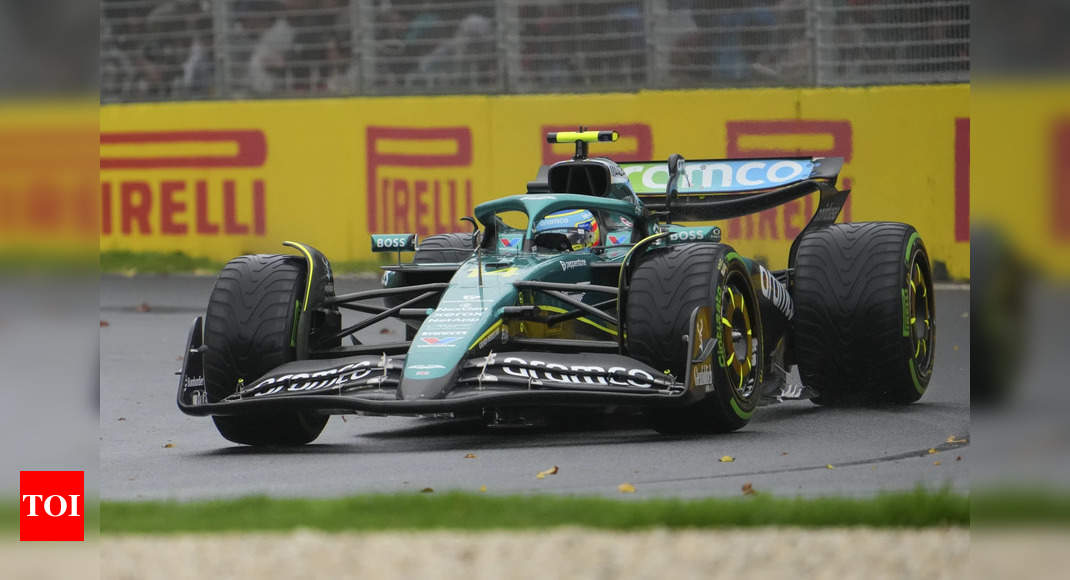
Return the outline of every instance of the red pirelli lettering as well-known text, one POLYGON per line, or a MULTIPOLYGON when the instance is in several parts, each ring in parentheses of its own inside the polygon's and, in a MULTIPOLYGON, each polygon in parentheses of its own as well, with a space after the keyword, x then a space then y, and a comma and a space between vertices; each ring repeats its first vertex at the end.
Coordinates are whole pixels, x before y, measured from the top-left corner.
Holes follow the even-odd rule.
MULTIPOLYGON (((850 120, 814 120, 777 119, 769 120, 726 121, 726 152, 728 158, 763 158, 793 156, 842 157, 846 163, 853 159, 853 132, 850 120), (744 146, 742 142, 744 137, 753 136, 773 137, 778 136, 806 136, 825 135, 831 137, 831 145, 827 148, 779 148, 744 146)), ((815 194, 760 212, 757 216, 749 215, 729 220, 726 232, 729 238, 774 240, 783 238, 789 240, 797 236, 813 214, 813 199, 815 194), (758 223, 756 228, 753 222, 756 218, 758 223)), ((852 221, 852 204, 849 196, 840 217, 840 221, 848 222, 852 221)), ((847 177, 841 177, 842 189, 850 189, 853 181, 847 177)))
MULTIPOLYGON (((366 130, 367 198, 367 224, 370 232, 412 231, 434 233, 457 231, 459 226, 450 223, 442 224, 439 209, 449 206, 450 216, 456 218, 462 216, 458 212, 458 178, 435 179, 431 184, 403 178, 382 176, 381 171, 385 168, 462 168, 471 166, 473 157, 471 128, 461 126, 425 128, 369 126, 366 130), (430 146, 436 142, 453 142, 452 153, 402 153, 385 151, 384 143, 388 141, 408 141, 430 146), (426 202, 426 195, 431 191, 431 205, 426 202), (433 206, 434 216, 427 215, 433 206), (441 200, 444 195, 449 199, 441 200)), ((471 179, 463 179, 468 194, 465 200, 466 214, 472 212, 471 179)))
POLYGON ((262 166, 267 158, 267 139, 261 130, 199 130, 195 131, 153 131, 100 133, 100 145, 118 145, 201 144, 234 143, 237 151, 231 155, 192 155, 125 157, 111 157, 102 149, 100 160, 100 170, 127 169, 204 168, 245 168, 262 166))

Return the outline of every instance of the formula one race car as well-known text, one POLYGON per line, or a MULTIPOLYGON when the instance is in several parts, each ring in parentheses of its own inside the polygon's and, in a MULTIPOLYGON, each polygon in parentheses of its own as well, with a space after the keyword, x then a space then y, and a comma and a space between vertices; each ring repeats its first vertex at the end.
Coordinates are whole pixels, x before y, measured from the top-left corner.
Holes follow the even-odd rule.
POLYGON ((211 415, 225 439, 251 445, 308 443, 319 436, 330 414, 477 415, 498 423, 539 412, 576 407, 643 411, 659 433, 726 432, 744 427, 760 403, 805 397, 822 404, 904 404, 919 400, 928 385, 934 364, 934 297, 929 257, 916 229, 903 223, 834 223, 849 192, 835 189, 842 158, 796 158, 686 161, 677 154, 665 162, 620 162, 588 157, 588 143, 617 140, 617 132, 581 130, 547 135, 551 143, 576 143, 574 158, 541 168, 526 192, 477 205, 471 232, 431 235, 418 244, 415 234, 371 235, 372 250, 398 252, 398 265, 386 266, 382 289, 336 295, 328 259, 307 244, 284 242, 300 255, 245 255, 229 262, 218 277, 204 318, 193 322, 180 380, 177 405, 188 415, 211 415), (675 222, 713 222, 764 210, 813 193, 819 193, 818 210, 791 246, 786 269, 771 271, 723 242, 717 225, 681 225, 675 222), (353 334, 389 318, 404 321, 406 341, 388 344, 361 344, 353 334), (341 308, 367 314, 361 321, 343 327, 341 308), (803 385, 787 385, 787 370, 798 365, 803 385), (400 252, 414 252, 413 263, 400 263, 400 252))

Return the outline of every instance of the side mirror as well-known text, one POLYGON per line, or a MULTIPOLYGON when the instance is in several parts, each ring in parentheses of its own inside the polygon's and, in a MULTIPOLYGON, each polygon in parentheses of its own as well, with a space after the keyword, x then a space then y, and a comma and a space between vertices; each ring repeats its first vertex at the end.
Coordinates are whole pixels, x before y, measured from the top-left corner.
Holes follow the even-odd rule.
POLYGON ((477 221, 473 217, 469 216, 464 216, 466 217, 461 217, 459 221, 465 222, 471 224, 473 229, 472 231, 471 238, 473 247, 478 247, 480 240, 480 233, 479 227, 477 221))
POLYGON ((685 160, 682 155, 673 153, 669 158, 667 163, 668 167, 669 177, 666 188, 666 195, 672 197, 678 192, 677 183, 680 176, 684 174, 685 160))
POLYGON ((671 213, 673 201, 678 193, 677 182, 682 174, 686 180, 685 167, 685 160, 682 155, 673 153, 669 158, 667 163, 668 165, 669 178, 666 185, 666 223, 671 224, 672 220, 671 213))

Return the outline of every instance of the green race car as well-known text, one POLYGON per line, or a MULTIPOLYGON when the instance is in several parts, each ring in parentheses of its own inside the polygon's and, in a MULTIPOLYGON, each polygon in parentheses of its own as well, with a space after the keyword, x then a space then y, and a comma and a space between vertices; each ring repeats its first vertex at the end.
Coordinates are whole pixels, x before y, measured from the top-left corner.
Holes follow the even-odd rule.
POLYGON ((477 205, 470 233, 436 234, 418 242, 416 234, 371 235, 372 250, 398 253, 398 265, 384 266, 383 289, 337 295, 327 257, 306 244, 287 242, 297 255, 249 255, 232 259, 218 277, 204 318, 194 320, 180 377, 177 405, 188 415, 210 415, 225 439, 249 445, 304 444, 318 437, 331 413, 480 415, 495 423, 556 409, 578 407, 643 411, 659 433, 728 432, 745 426, 761 403, 806 397, 822 404, 909 403, 920 399, 930 380, 934 359, 934 297, 929 257, 915 228, 898 222, 834 223, 849 192, 835 189, 842 158, 795 158, 687 161, 675 154, 666 162, 619 162, 587 155, 590 143, 617 140, 615 131, 580 131, 547 135, 551 143, 576 143, 574 158, 541 168, 525 192, 477 205), (818 192, 818 210, 791 246, 785 270, 771 270, 724 244, 719 226, 676 223, 714 222, 764 210, 818 192), (391 317, 406 324, 405 342, 361 345, 354 333, 391 317), (357 323, 342 326, 342 308, 367 315, 357 323), (786 384, 791 366, 798 366, 803 385, 786 384), (412 263, 400 263, 401 252, 414 252, 412 263))

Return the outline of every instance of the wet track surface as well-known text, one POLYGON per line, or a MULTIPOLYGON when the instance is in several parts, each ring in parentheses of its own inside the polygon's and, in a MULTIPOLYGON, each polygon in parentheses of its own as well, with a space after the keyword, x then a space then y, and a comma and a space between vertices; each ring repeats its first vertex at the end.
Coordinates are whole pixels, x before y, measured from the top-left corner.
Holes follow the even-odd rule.
MULTIPOLYGON (((208 418, 186 417, 175 407, 176 376, 190 323, 206 306, 214 278, 193 276, 133 277, 105 276, 101 282, 101 492, 104 499, 201 498, 255 494, 286 496, 325 496, 367 492, 477 490, 484 484, 490 493, 555 493, 619 495, 616 485, 629 481, 639 490, 631 497, 737 495, 745 482, 757 490, 787 495, 869 494, 912 487, 967 489, 970 460, 968 443, 947 443, 948 437, 969 438, 969 291, 962 288, 937 288, 937 365, 930 388, 920 403, 900 408, 825 409, 804 400, 760 408, 749 425, 735 434, 694 437, 659 436, 634 417, 598 418, 549 427, 486 429, 479 422, 395 417, 333 417, 316 443, 300 448, 257 449, 233 445, 218 435, 208 418), (540 480, 534 474, 556 465, 560 473, 540 480), (719 462, 724 455, 734 456, 735 462, 719 462)), ((361 339, 397 340, 401 326, 392 323, 364 330, 361 339)), ((377 278, 339 279, 338 293, 377 287, 377 278)))

